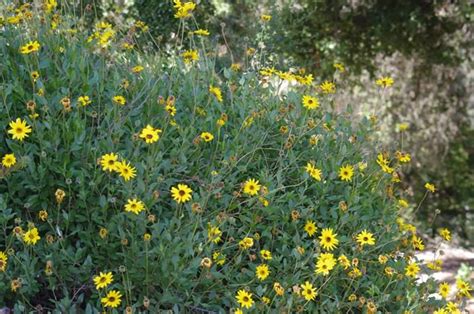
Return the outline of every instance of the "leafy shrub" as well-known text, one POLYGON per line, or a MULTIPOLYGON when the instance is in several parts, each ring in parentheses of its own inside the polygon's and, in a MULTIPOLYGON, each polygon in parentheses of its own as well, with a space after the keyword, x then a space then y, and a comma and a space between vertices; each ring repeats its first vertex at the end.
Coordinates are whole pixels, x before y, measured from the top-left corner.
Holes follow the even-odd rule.
MULTIPOLYGON (((216 74, 207 41, 196 34, 190 37, 193 49, 168 57, 141 52, 134 38, 147 27, 140 22, 127 32, 102 21, 89 30, 79 18, 55 11, 55 1, 48 0, 40 9, 26 4, 18 8, 2 7, 4 26, 0 36, 2 113, 2 165, 1 174, 0 301, 20 312, 33 309, 95 312, 101 309, 156 312, 167 309, 180 312, 202 309, 221 311, 248 309, 252 311, 355 311, 425 312, 445 304, 428 296, 435 291, 434 280, 416 283, 419 270, 430 273, 437 263, 418 263, 412 250, 425 248, 413 225, 401 219, 403 191, 397 189, 402 164, 409 156, 400 152, 395 159, 377 152, 376 120, 364 117, 355 122, 335 109, 339 79, 321 84, 308 75, 245 66, 240 69, 235 65, 216 74)), ((197 28, 185 18, 192 12, 192 3, 179 3, 175 9, 182 17, 180 38, 197 28)), ((460 293, 469 294, 469 289, 460 287, 460 293)))

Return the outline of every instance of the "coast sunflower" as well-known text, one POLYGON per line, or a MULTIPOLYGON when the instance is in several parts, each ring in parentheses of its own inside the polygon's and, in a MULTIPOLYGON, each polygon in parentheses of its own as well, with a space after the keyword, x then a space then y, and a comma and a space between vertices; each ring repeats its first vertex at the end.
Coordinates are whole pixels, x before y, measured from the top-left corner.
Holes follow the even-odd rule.
POLYGON ((185 184, 178 184, 177 187, 172 187, 171 189, 171 193, 172 197, 178 204, 180 203, 184 203, 192 199, 192 192, 193 192, 191 188, 185 184))

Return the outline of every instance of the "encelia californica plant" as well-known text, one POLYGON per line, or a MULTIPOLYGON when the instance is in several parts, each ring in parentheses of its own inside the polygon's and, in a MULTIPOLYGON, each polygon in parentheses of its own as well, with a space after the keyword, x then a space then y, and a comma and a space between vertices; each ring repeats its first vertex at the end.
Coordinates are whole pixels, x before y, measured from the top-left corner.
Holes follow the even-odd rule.
MULTIPOLYGON (((0 304, 18 311, 107 312, 213 311, 218 312, 374 312, 409 313, 455 311, 469 295, 469 283, 461 282, 456 301, 447 303, 432 296, 438 289, 433 279, 418 281, 421 273, 429 274, 442 266, 436 260, 427 264, 417 260, 413 251, 425 249, 416 227, 400 217, 408 205, 402 183, 402 165, 410 161, 409 153, 381 149, 377 141, 377 117, 356 116, 337 101, 338 89, 344 87, 344 65, 336 64, 334 77, 322 80, 300 70, 280 71, 263 62, 265 51, 248 50, 248 61, 215 71, 216 58, 205 29, 199 29, 192 16, 197 4, 174 0, 175 17, 181 20, 177 36, 192 49, 164 53, 144 51, 139 44, 152 40, 144 23, 138 22, 125 31, 103 20, 89 27, 81 17, 73 16, 53 0, 16 6, 1 5, 0 60, 1 129, 0 210, 0 304)), ((389 89, 394 81, 386 77, 370 88, 389 89)), ((272 17, 262 16, 262 27, 272 17)), ((436 189, 427 183, 427 193, 436 189)), ((449 230, 441 230, 448 241, 449 230)))

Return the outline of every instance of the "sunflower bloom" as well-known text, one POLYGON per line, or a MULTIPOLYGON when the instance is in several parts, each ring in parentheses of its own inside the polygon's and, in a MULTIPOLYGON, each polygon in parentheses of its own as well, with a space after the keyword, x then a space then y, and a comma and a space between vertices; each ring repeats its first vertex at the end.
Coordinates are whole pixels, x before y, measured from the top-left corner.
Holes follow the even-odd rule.
POLYGON ((352 181, 352 179, 354 172, 353 166, 349 165, 344 165, 346 166, 342 166, 339 170, 339 176, 342 181, 352 181))
POLYGON ((41 238, 39 235, 38 230, 37 228, 33 228, 29 230, 23 235, 23 241, 28 245, 35 245, 41 238))
POLYGON ((31 41, 26 44, 20 47, 20 52, 23 54, 30 54, 30 53, 39 51, 39 50, 41 46, 39 42, 37 41, 31 41))
POLYGON ((303 107, 304 107, 310 110, 317 109, 319 106, 319 100, 315 97, 314 97, 308 95, 304 95, 302 99, 303 107))
POLYGON ((314 221, 310 220, 307 220, 304 227, 305 232, 311 237, 316 233, 317 229, 316 225, 315 225, 314 221))
POLYGON ((362 247, 365 245, 375 245, 375 239, 372 233, 368 232, 366 231, 368 230, 364 230, 358 234, 356 238, 358 243, 362 247))
POLYGON ((321 181, 321 177, 322 173, 320 169, 316 168, 313 164, 309 163, 308 162, 305 169, 308 174, 317 181, 321 181))
POLYGON ((249 195, 252 196, 257 195, 261 187, 258 180, 252 179, 248 179, 244 184, 244 190, 243 188, 244 193, 249 195))
POLYGON ((171 193, 172 197, 178 204, 180 203, 184 203, 192 199, 192 192, 193 192, 191 188, 185 184, 178 184, 177 187, 172 187, 171 189, 171 193))
POLYGON ((6 154, 2 159, 2 164, 5 168, 9 168, 15 165, 16 163, 16 158, 14 154, 12 153, 10 154, 6 154))
POLYGON ((272 255, 270 251, 266 250, 262 250, 261 249, 260 254, 262 258, 262 259, 266 260, 270 260, 272 259, 272 255))
POLYGON ((301 285, 301 295, 306 299, 304 300, 310 301, 314 300, 317 295, 316 288, 314 288, 312 284, 307 281, 305 283, 301 285))
POLYGON ((103 170, 106 171, 112 172, 117 170, 117 165, 118 157, 116 154, 112 153, 108 154, 106 154, 101 157, 100 162, 101 165, 103 170))
POLYGON ((394 82, 393 78, 386 76, 387 77, 382 77, 376 80, 376 85, 380 86, 381 87, 386 88, 391 87, 394 83, 394 82))
POLYGON ((0 272, 5 272, 7 264, 8 258, 8 256, 4 253, 6 252, 0 251, 0 272))
POLYGON ((209 142, 213 140, 214 138, 214 137, 211 133, 207 132, 203 132, 202 134, 201 132, 200 138, 206 142, 209 142))
POLYGON ((333 229, 331 228, 327 228, 323 229, 321 234, 319 238, 321 247, 322 247, 326 250, 331 251, 336 248, 339 242, 340 241, 336 238, 337 234, 333 233, 333 229))
POLYGON ((237 292, 236 298, 241 307, 249 309, 250 308, 251 308, 254 303, 253 299, 252 298, 252 293, 250 293, 242 289, 237 292))
POLYGON ((218 102, 222 102, 223 100, 222 92, 220 88, 212 85, 210 85, 209 90, 210 93, 214 95, 218 102))
POLYGON ((439 289, 438 291, 441 296, 445 299, 446 299, 449 294, 450 290, 450 285, 448 283, 444 282, 439 285, 439 289))
POLYGON ((120 292, 115 290, 110 290, 106 295, 106 296, 101 299, 101 302, 104 307, 116 308, 117 307, 121 304, 121 298, 122 296, 120 292))
POLYGON ((405 274, 409 277, 416 277, 416 276, 420 270, 420 269, 417 263, 416 262, 412 262, 407 265, 405 269, 405 274))
POLYGON ((321 274, 325 276, 329 275, 329 272, 335 267, 336 263, 336 259, 335 259, 333 254, 331 253, 323 253, 319 255, 319 256, 316 263, 316 268, 315 270, 316 274, 321 274))
POLYGON ((99 275, 94 277, 93 280, 97 290, 101 289, 106 287, 113 282, 113 276, 111 272, 106 273, 100 272, 99 275))
POLYGON ((142 129, 140 135, 139 133, 139 137, 143 139, 147 144, 150 144, 158 141, 160 137, 159 135, 162 131, 161 129, 155 128, 148 124, 145 128, 142 129))
POLYGON ((128 181, 136 176, 136 170, 130 163, 126 161, 121 161, 123 162, 116 162, 116 170, 122 178, 126 181, 128 181))
POLYGON ((438 231, 440 236, 445 240, 448 241, 452 240, 451 239, 451 235, 450 231, 446 228, 443 228, 438 231))
POLYGON ((124 208, 126 212, 131 212, 135 214, 139 214, 140 212, 144 210, 145 206, 143 202, 135 198, 136 199, 129 199, 128 198, 127 203, 124 208))
POLYGON ((12 134, 12 138, 21 141, 23 141, 24 138, 28 137, 30 132, 32 132, 31 127, 27 124, 25 120, 20 120, 22 119, 18 118, 14 121, 9 122, 10 130, 7 131, 9 132, 7 133, 12 134))
POLYGON ((256 276, 259 280, 263 281, 264 280, 268 277, 270 273, 268 265, 264 264, 262 264, 256 267, 256 276))

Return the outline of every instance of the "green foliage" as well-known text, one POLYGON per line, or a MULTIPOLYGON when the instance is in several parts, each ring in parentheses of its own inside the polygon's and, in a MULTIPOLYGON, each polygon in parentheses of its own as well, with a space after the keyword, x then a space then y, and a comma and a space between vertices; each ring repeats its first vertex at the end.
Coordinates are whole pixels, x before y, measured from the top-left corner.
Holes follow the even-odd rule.
MULTIPOLYGON (((379 144, 374 134, 376 123, 366 117, 351 120, 351 111, 339 113, 334 109, 336 95, 320 93, 321 78, 303 85, 273 77, 263 77, 246 64, 242 71, 226 68, 218 73, 206 39, 191 37, 189 45, 198 52, 200 60, 183 62, 182 51, 174 51, 171 56, 141 52, 123 44, 137 41, 138 34, 102 23, 90 29, 74 16, 63 14, 59 26, 55 27, 52 13, 25 6, 21 21, 13 24, 8 18, 19 13, 1 7, 6 23, 0 37, 0 84, 2 133, 0 148, 1 154, 14 153, 18 162, 12 167, 2 165, 0 183, 0 250, 9 255, 5 271, 0 270, 0 301, 19 312, 40 308, 50 311, 95 313, 103 309, 105 291, 121 291, 120 311, 126 308, 154 313, 164 310, 184 312, 196 307, 223 312, 239 307, 234 295, 243 288, 252 292, 254 302, 253 312, 301 310, 328 312, 336 308, 344 312, 372 304, 383 312, 430 311, 441 303, 428 296, 436 290, 432 279, 420 285, 406 273, 407 264, 416 262, 410 243, 414 227, 400 218, 397 199, 403 195, 393 177, 380 169, 376 155, 379 144), (303 229, 308 220, 315 221, 318 229, 332 228, 340 242, 332 252, 336 258, 345 255, 351 263, 346 270, 340 261, 327 276, 315 273, 315 261, 326 253, 317 236, 311 236, 303 229), (127 182, 121 173, 105 171, 100 162, 107 153, 115 153, 136 168, 136 176, 127 182), (25 119, 33 130, 23 141, 14 140, 8 132, 15 118, 25 119), (169 191, 179 184, 187 184, 193 190, 191 202, 177 203, 169 191), (306 300, 296 292, 306 280, 319 290, 316 302, 306 300), (157 142, 148 144, 139 135, 148 124, 162 131, 157 142), (104 289, 97 289, 92 279, 101 272, 112 272, 114 281, 104 289), (363 229, 375 235, 375 245, 357 245, 356 237, 363 229), (146 209, 138 214, 125 211, 125 206, 130 199, 142 200, 146 209), (303 95, 318 95, 320 107, 309 111, 302 104, 303 95), (37 40, 41 46, 37 52, 22 54, 18 50, 30 40, 37 40), (250 178, 258 180, 262 187, 249 196, 244 189, 245 182, 250 178), (255 277, 256 266, 268 263, 270 276, 261 281, 255 277), (313 179, 304 169, 309 162, 322 171, 322 180, 313 179), (340 179, 340 167, 352 165, 355 173, 347 182, 340 179), (29 246, 25 232, 37 228, 41 239, 29 246), (211 85, 223 91, 222 103, 208 90, 211 85), (245 250, 238 243, 247 236, 253 239, 253 245, 245 250), (213 226, 221 231, 220 240, 215 242, 209 231, 213 226), (260 255, 262 248, 271 251, 273 258, 265 262, 260 255), (86 94, 92 103, 82 107, 77 99, 86 94), (283 296, 277 295, 273 287, 277 281, 284 287, 283 296), (118 95, 125 97, 126 104, 121 106, 111 100, 118 95), (202 132, 210 132, 215 138, 208 142, 201 138, 202 132), (38 71, 39 78, 31 78, 33 71, 38 71), (204 262, 207 258, 213 261, 208 268, 204 262), (221 265, 217 253, 226 258, 221 265), (269 304, 263 303, 263 296, 271 299, 269 304), (385 255, 387 262, 380 262, 380 255, 385 255), (357 300, 348 300, 353 293, 357 300)), ((191 20, 183 20, 178 39, 189 33, 191 20)), ((396 171, 403 171, 399 161, 389 160, 396 171)), ((286 78, 292 73, 278 73, 286 78)), ((256 54, 252 64, 262 56, 256 54)), ((423 273, 429 271, 420 263, 423 273)))

